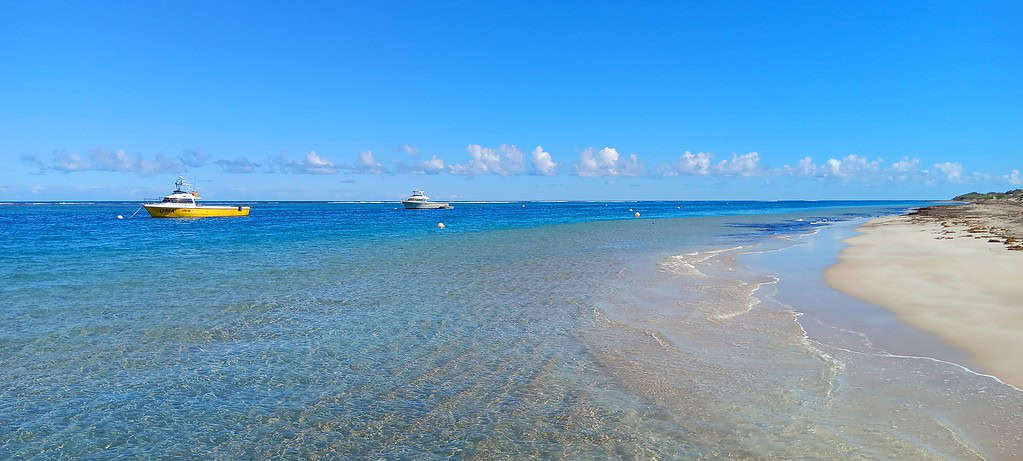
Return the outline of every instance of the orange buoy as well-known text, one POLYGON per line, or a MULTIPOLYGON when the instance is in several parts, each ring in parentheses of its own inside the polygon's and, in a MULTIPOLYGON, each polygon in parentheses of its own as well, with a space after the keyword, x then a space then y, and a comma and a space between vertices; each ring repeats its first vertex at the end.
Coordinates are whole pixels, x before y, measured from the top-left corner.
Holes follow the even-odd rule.
POLYGON ((637 218, 641 217, 640 216, 640 213, 639 212, 635 212, 634 216, 637 218))
POLYGON ((439 222, 437 225, 437 226, 439 229, 443 229, 445 228, 445 224, 443 222, 439 222))

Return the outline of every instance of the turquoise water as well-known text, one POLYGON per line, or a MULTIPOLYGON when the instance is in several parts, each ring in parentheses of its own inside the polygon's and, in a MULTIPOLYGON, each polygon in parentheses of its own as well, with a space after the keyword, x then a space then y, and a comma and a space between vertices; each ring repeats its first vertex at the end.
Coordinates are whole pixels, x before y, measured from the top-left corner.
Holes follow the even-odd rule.
POLYGON ((960 454, 909 429, 893 439, 842 429, 862 422, 826 410, 840 389, 835 355, 808 346, 789 308, 753 296, 774 278, 708 252, 718 248, 784 248, 786 238, 842 222, 902 211, 925 202, 651 202, 457 204, 454 210, 409 212, 389 204, 255 203, 249 218, 188 220, 115 219, 134 212, 135 203, 0 205, 0 457, 197 457, 201 458, 328 457, 386 458, 501 457, 810 456, 960 454), (788 426, 788 421, 812 421, 818 428, 788 426))

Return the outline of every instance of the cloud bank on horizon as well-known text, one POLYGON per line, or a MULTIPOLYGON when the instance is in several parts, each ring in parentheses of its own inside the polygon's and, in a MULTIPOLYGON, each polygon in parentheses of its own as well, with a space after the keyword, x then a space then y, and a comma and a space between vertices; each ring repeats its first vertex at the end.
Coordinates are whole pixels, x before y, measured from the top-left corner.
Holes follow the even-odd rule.
POLYGON ((762 155, 755 151, 719 159, 714 153, 685 151, 673 161, 650 168, 637 153, 621 154, 616 147, 586 147, 578 152, 576 161, 569 168, 538 144, 528 155, 515 144, 501 144, 494 148, 472 143, 465 148, 467 158, 457 163, 449 163, 435 153, 424 159, 418 147, 406 143, 397 148, 405 157, 393 160, 389 166, 371 150, 360 151, 350 163, 335 160, 313 150, 297 157, 283 153, 260 162, 246 158, 216 158, 202 150, 187 150, 174 157, 159 153, 150 156, 118 150, 95 149, 85 154, 63 150, 55 150, 47 160, 35 155, 22 155, 21 160, 34 174, 59 173, 68 174, 96 171, 141 175, 183 174, 193 169, 214 166, 226 174, 386 175, 403 174, 464 176, 516 176, 525 175, 548 176, 568 175, 599 178, 628 177, 668 178, 683 176, 712 177, 790 177, 868 183, 916 181, 931 185, 939 181, 955 184, 962 184, 980 181, 1002 181, 1010 185, 1023 185, 1020 170, 1014 169, 1004 174, 978 171, 967 172, 960 161, 946 161, 924 165, 919 158, 904 156, 891 163, 881 158, 870 159, 856 154, 829 157, 819 162, 808 155, 791 165, 767 166, 762 155))

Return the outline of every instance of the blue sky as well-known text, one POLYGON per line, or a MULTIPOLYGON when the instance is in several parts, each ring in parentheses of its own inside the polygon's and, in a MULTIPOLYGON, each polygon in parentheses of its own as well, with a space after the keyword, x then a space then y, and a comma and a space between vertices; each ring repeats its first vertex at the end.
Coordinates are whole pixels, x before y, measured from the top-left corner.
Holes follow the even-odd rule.
POLYGON ((299 5, 180 1, 171 2, 13 2, 4 6, 0 29, 0 200, 139 199, 167 192, 178 173, 197 180, 207 199, 240 200, 283 199, 342 200, 397 199, 415 187, 446 199, 722 199, 944 198, 971 190, 1005 190, 1023 183, 1023 34, 1017 23, 1023 10, 1021 2, 821 3, 671 3, 644 5, 588 2, 309 2, 299 5))

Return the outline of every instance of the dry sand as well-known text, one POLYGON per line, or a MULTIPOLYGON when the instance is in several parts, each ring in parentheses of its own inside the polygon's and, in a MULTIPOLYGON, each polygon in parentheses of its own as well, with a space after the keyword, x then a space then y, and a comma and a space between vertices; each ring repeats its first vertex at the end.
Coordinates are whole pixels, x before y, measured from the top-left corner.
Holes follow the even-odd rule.
POLYGON ((1023 388, 1023 250, 1023 203, 982 203, 974 204, 926 208, 910 215, 874 220, 858 229, 862 234, 847 240, 849 246, 840 254, 840 262, 827 271, 826 278, 830 285, 846 293, 888 309, 905 322, 936 335, 968 352, 979 367, 1012 385, 1023 388))

